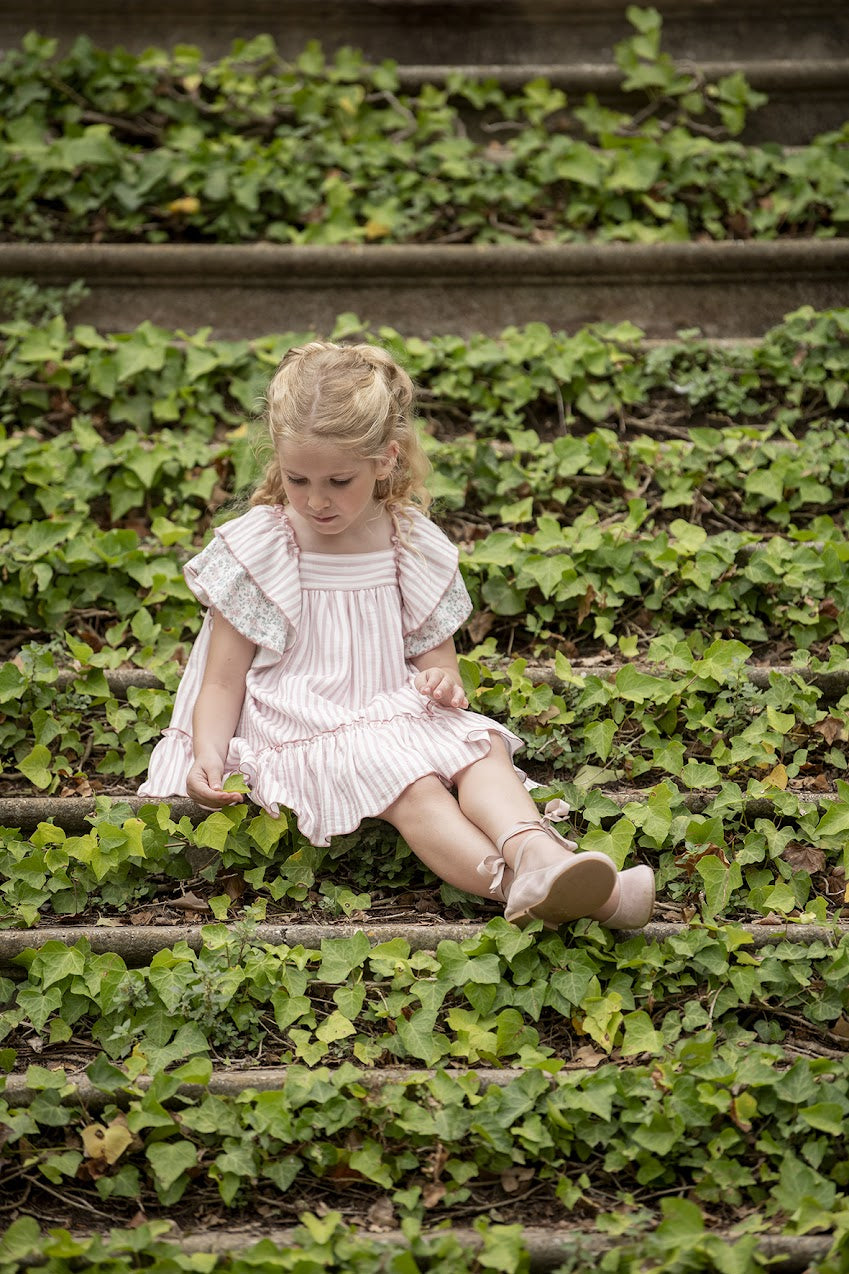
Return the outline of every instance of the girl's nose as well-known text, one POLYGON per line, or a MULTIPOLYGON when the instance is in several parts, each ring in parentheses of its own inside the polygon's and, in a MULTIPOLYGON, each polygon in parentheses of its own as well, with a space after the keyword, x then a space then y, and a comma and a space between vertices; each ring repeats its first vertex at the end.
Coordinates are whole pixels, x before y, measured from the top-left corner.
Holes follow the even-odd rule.
POLYGON ((319 510, 326 507, 330 504, 328 497, 317 492, 312 492, 308 497, 308 506, 312 509, 319 510))

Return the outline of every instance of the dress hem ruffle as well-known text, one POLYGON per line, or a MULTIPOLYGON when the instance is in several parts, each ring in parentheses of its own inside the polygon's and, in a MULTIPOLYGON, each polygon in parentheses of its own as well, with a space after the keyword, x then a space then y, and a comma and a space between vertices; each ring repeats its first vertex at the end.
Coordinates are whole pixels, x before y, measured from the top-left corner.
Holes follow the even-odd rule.
MULTIPOLYGON (((252 800, 274 818, 279 817, 281 806, 294 813, 300 832, 315 846, 326 846, 332 836, 351 834, 364 818, 379 818, 413 782, 432 774, 449 788, 459 772, 489 754, 491 732, 503 738, 511 757, 523 745, 520 739, 498 723, 462 709, 436 708, 417 717, 409 715, 378 722, 368 720, 315 736, 312 740, 297 740, 256 750, 238 735, 231 741, 223 776, 243 775, 252 800), (392 728, 394 764, 391 774, 384 769, 370 772, 362 764, 354 767, 355 778, 344 780, 339 775, 352 773, 347 757, 362 754, 358 737, 362 730, 378 734, 392 728), (337 821, 327 816, 327 794, 318 790, 318 784, 345 782, 348 799, 355 793, 356 812, 337 821), (322 763, 322 754, 339 751, 340 735, 347 761, 340 767, 322 763), (305 747, 317 754, 311 764, 305 762, 303 754, 305 747), (316 785, 316 800, 309 801, 309 781, 316 785), (454 714, 464 719, 467 728, 459 730, 454 714), (321 827, 315 815, 322 810, 321 827)), ((152 800, 188 795, 185 781, 193 761, 191 736, 173 727, 165 731, 146 782, 139 788, 139 795, 152 800)))

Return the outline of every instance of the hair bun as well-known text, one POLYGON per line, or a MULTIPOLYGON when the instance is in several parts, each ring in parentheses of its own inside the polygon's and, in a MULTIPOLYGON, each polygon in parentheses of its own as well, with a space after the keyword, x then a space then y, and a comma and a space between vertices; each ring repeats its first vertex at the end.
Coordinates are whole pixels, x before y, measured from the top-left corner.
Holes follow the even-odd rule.
POLYGON ((383 376, 384 382, 398 405, 399 412, 405 413, 413 403, 415 392, 413 382, 407 373, 398 364, 389 353, 381 348, 365 344, 361 344, 348 347, 357 354, 359 358, 383 376))

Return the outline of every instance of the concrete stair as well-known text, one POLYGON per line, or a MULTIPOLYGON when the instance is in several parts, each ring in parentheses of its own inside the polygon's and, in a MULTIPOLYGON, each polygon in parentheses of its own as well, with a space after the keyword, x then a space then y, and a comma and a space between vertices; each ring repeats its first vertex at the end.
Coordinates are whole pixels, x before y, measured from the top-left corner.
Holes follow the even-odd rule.
MULTIPOLYGON (((591 91, 610 106, 621 106, 620 75, 612 60, 612 45, 631 34, 623 3, 611 0, 367 0, 353 7, 345 0, 254 0, 212 7, 200 0, 175 6, 163 0, 133 0, 118 8, 108 0, 68 0, 60 6, 48 0, 35 0, 31 5, 7 4, 0 15, 0 49, 15 43, 30 29, 57 38, 64 48, 81 32, 105 47, 120 45, 134 51, 180 43, 198 45, 210 58, 227 54, 234 40, 271 33, 284 57, 294 57, 308 40, 319 40, 328 53, 346 45, 361 49, 370 61, 396 60, 405 88, 443 79, 455 68, 517 86, 542 73, 567 91, 573 101, 591 91)), ((699 65, 710 80, 735 69, 743 72, 753 87, 768 94, 771 102, 752 119, 746 138, 799 144, 819 132, 839 127, 849 114, 849 13, 840 0, 821 0, 804 6, 751 0, 661 0, 656 6, 664 21, 664 47, 676 58, 699 65)))
MULTIPOLYGON (((718 339, 756 336, 802 303, 823 309, 848 303, 849 240, 808 242, 488 248, 392 247, 316 248, 0 244, 0 274, 29 276, 48 286, 84 278, 92 293, 72 317, 112 330, 127 330, 147 318, 174 329, 210 326, 221 337, 251 336, 281 328, 328 329, 339 311, 352 310, 375 328, 384 322, 409 334, 488 331, 536 320, 571 329, 588 322, 629 319, 657 338, 694 325, 718 339)), ((121 43, 132 49, 183 42, 199 44, 210 57, 226 52, 232 40, 269 31, 289 56, 312 37, 330 49, 353 43, 372 60, 398 59, 405 85, 440 78, 457 65, 517 83, 543 73, 573 93, 596 92, 605 100, 619 101, 610 47, 629 32, 622 4, 598 0, 347 0, 244 0, 240 6, 129 0, 119 8, 108 0, 32 0, 29 5, 9 4, 0 12, 0 46, 7 46, 32 28, 66 43, 82 32, 101 45, 121 43)), ((773 97, 768 134, 793 145, 849 116, 849 10, 844 3, 765 3, 760 0, 663 0, 665 44, 673 55, 700 63, 714 75, 738 68, 773 97)), ((43 925, 32 931, 0 931, 0 964, 5 968, 26 947, 87 937, 95 951, 115 951, 139 965, 173 942, 200 943, 199 926, 43 925)), ((259 941, 315 943, 365 930, 375 942, 401 936, 421 950, 475 935, 480 924, 381 922, 260 926, 259 941)), ((46 818, 75 833, 86 828, 90 801, 39 797, 0 799, 0 824, 27 828, 46 818)), ((533 1271, 554 1270, 582 1239, 590 1257, 599 1258, 615 1241, 558 1224, 523 1232, 533 1271)), ((186 1252, 234 1252, 263 1236, 285 1246, 292 1232, 281 1226, 228 1227, 225 1221, 215 1233, 186 1234, 179 1242, 186 1252)), ((765 1236, 759 1251, 781 1271, 802 1271, 828 1251, 828 1236, 765 1236)), ((218 1069, 209 1089, 220 1094, 286 1083, 283 1071, 218 1069)), ((779 936, 802 944, 840 939, 848 926, 786 925, 779 936)), ((77 1099, 97 1109, 98 1098, 82 1073, 73 1077, 77 1099)), ((774 925, 749 925, 755 947, 774 941, 779 932, 774 925)), ((661 940, 686 926, 658 920, 647 931, 648 940, 661 940)), ((17 1103, 32 1096, 23 1076, 14 1076, 7 1093, 17 1103)), ((114 688, 156 684, 142 673, 114 677, 114 688)), ((487 1083, 508 1084, 515 1071, 478 1070, 487 1083)), ((846 679, 838 674, 822 688, 835 699, 846 692, 846 679)), ((174 802, 175 814, 199 814, 188 802, 174 802)), ((375 1074, 374 1085, 398 1078, 396 1069, 375 1074)), ((636 793, 611 791, 605 794, 621 805, 636 793)), ((692 793, 691 809, 705 808, 706 794, 692 793)), ((761 685, 770 670, 758 667, 749 673, 761 685)), ((383 1237, 392 1246, 404 1241, 394 1230, 383 1237)))

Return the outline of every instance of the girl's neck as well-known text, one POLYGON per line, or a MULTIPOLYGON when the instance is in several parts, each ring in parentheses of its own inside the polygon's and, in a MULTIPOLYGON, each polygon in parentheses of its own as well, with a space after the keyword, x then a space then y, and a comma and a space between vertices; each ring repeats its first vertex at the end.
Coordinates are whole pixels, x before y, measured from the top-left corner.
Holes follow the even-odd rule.
POLYGON ((374 514, 363 521, 361 525, 332 534, 322 534, 302 518, 288 503, 284 508, 285 515, 294 533, 298 546, 302 552, 311 552, 328 555, 352 555, 389 550, 395 530, 393 520, 383 504, 375 504, 374 514))

